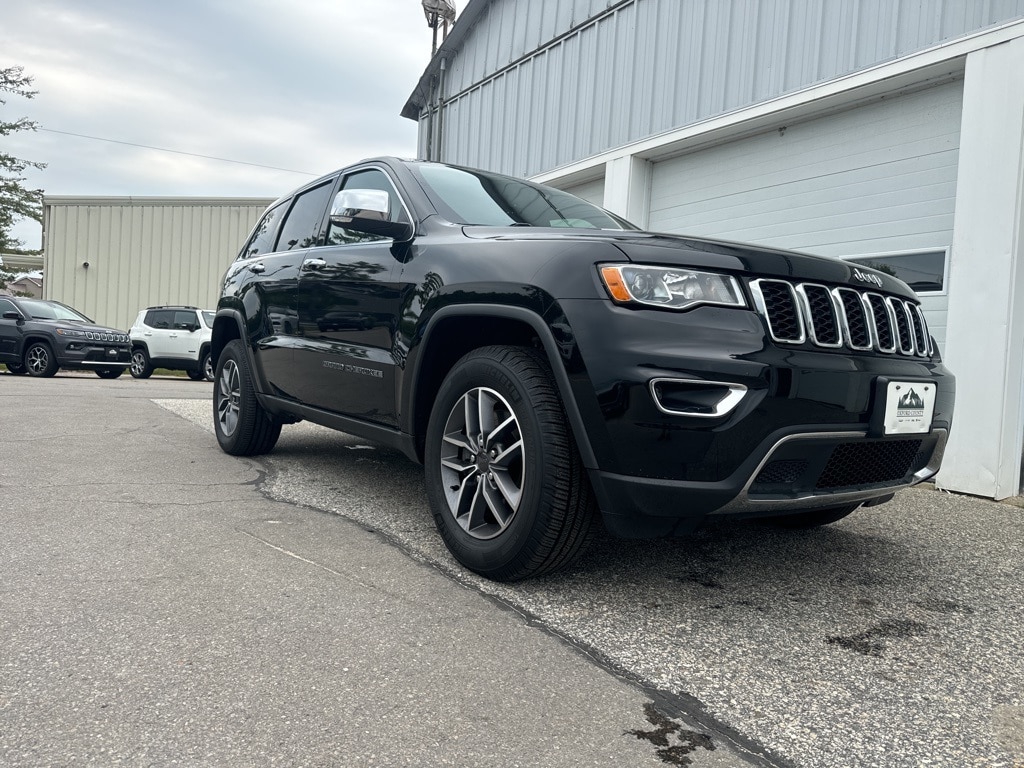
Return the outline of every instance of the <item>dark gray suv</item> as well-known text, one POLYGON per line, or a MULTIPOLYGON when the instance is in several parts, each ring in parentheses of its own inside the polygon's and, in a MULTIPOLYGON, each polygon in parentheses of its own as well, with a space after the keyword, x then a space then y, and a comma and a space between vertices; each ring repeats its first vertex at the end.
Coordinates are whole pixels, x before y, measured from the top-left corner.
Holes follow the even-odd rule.
POLYGON ((130 363, 130 348, 128 335, 122 331, 97 325, 89 318, 67 305, 55 301, 0 295, 0 362, 5 364, 10 372, 17 375, 24 374, 39 377, 53 377, 60 368, 93 370, 101 378, 113 379, 121 375, 130 363))

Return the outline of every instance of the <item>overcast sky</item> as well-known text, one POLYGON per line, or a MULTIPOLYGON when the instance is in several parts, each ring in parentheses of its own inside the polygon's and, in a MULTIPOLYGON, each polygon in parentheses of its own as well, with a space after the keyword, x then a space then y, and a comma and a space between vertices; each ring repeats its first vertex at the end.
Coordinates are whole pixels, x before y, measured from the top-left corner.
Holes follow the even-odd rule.
MULTIPOLYGON (((416 155, 416 124, 398 115, 430 59, 431 35, 419 0, 179 0, 163 3, 147 0, 4 0, 0 32, 0 67, 23 66, 38 93, 31 101, 8 94, 1 115, 9 121, 25 115, 40 124, 40 131, 3 138, 5 150, 19 158, 48 163, 45 170, 28 172, 28 184, 53 195, 276 197, 318 175, 366 157, 387 154, 412 157, 416 155), (284 169, 274 170, 126 145, 145 145, 284 169)), ((14 232, 29 247, 39 247, 39 226, 23 223, 14 232)))

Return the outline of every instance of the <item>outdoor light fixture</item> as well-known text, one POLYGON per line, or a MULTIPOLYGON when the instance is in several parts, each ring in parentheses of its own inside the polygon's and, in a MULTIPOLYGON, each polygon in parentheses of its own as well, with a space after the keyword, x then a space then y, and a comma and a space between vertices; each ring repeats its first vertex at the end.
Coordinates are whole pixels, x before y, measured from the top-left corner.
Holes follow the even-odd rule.
POLYGON ((455 22, 456 12, 454 3, 449 0, 422 0, 422 4, 428 25, 433 30, 432 57, 437 51, 437 32, 439 24, 443 23, 443 37, 447 37, 448 25, 455 22))
POLYGON ((429 27, 430 26, 435 28, 441 20, 447 24, 454 22, 456 14, 454 3, 449 0, 422 0, 422 4, 429 27))

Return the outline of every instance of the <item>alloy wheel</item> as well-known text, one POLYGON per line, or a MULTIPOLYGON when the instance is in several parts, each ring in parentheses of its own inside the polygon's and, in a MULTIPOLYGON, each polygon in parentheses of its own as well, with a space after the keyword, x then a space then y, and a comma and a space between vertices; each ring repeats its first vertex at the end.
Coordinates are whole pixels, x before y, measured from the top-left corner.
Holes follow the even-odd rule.
POLYGON ((49 365, 49 353, 45 347, 41 345, 34 345, 28 352, 26 359, 26 365, 30 372, 37 375, 46 370, 49 365))
POLYGON ((476 539, 490 539, 499 535, 509 526, 521 503, 525 478, 524 444, 520 425, 509 403, 496 390, 480 387, 466 392, 455 404, 446 422, 441 453, 441 477, 449 511, 462 529, 476 539))
POLYGON ((217 382, 217 416, 222 434, 229 438, 234 433, 239 423, 241 391, 238 366, 234 360, 228 359, 224 364, 217 382))

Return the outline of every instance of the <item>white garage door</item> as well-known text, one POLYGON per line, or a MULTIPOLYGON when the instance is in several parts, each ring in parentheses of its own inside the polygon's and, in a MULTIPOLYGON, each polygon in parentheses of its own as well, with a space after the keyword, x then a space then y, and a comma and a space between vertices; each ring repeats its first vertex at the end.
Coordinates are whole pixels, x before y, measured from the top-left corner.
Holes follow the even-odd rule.
POLYGON ((572 186, 563 186, 559 185, 563 190, 599 206, 603 206, 605 181, 603 176, 596 179, 572 186))
MULTIPOLYGON (((963 84, 959 81, 878 102, 657 163, 653 168, 650 229, 758 243, 834 257, 883 257, 892 254, 946 253, 952 239, 963 84)), ((930 328, 941 346, 945 339, 947 282, 941 274, 943 289, 920 292, 930 328)))

